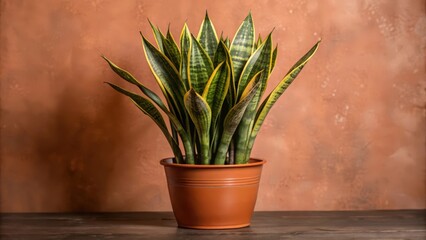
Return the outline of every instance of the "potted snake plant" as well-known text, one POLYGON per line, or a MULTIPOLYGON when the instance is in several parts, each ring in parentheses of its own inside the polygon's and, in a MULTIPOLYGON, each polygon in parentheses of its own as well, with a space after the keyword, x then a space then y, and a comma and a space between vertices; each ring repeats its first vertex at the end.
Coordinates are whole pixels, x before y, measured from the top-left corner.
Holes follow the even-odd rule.
POLYGON ((231 41, 223 36, 219 38, 212 22, 206 13, 198 34, 194 36, 185 23, 177 42, 169 30, 165 34, 150 22, 157 48, 141 34, 144 53, 150 68, 163 96, 164 101, 153 91, 147 88, 131 74, 103 56, 113 71, 123 79, 139 88, 140 93, 135 93, 108 82, 112 88, 130 98, 135 105, 156 123, 164 135, 175 156, 160 161, 165 170, 172 207, 179 227, 203 229, 220 229, 244 227, 249 225, 256 201, 261 171, 264 160, 249 158, 254 142, 264 120, 273 105, 293 81, 317 50, 319 41, 299 60, 293 66, 273 90, 266 96, 265 91, 270 76, 275 66, 278 48, 273 46, 271 31, 263 40, 260 36, 255 40, 255 30, 251 14, 245 18, 231 41), (168 125, 162 115, 167 116, 168 125))

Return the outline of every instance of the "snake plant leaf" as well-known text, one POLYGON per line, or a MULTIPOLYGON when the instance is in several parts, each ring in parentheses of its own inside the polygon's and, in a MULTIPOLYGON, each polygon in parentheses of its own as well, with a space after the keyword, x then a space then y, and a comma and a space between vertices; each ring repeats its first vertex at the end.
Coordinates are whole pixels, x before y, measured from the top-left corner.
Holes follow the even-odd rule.
POLYGON ((209 78, 213 71, 213 64, 210 58, 195 37, 191 34, 191 44, 190 48, 188 72, 190 86, 198 93, 202 93, 209 78))
POLYGON ((319 46, 320 42, 319 40, 305 55, 294 64, 290 70, 281 81, 267 97, 260 106, 256 115, 255 122, 251 134, 248 147, 250 151, 253 146, 256 137, 260 128, 263 123, 265 118, 274 104, 294 80, 298 75, 305 65, 312 57, 316 52, 319 46))
POLYGON ((270 73, 272 72, 274 68, 276 63, 277 55, 278 45, 277 45, 274 50, 272 56, 271 68, 270 73))
POLYGON ((118 92, 127 96, 131 99, 134 103, 142 112, 150 117, 158 126, 165 136, 171 147, 176 157, 177 163, 183 163, 183 159, 182 154, 178 145, 170 134, 168 130, 165 122, 162 116, 156 107, 147 99, 141 96, 128 91, 114 84, 106 82, 108 85, 118 92))
POLYGON ((223 41, 224 40, 220 40, 214 55, 212 59, 214 67, 216 67, 221 63, 227 60, 227 56, 226 52, 227 48, 223 41))
MULTIPOLYGON (((143 41, 143 45, 145 52, 145 56, 158 84, 162 90, 167 99, 169 96, 173 105, 178 111, 183 108, 183 97, 185 93, 184 85, 180 79, 180 76, 173 64, 164 54, 159 51, 148 41, 142 36, 143 41)), ((179 112, 180 116, 184 116, 183 112, 179 112)))
POLYGON ((159 50, 163 53, 164 53, 163 42, 164 36, 161 32, 158 27, 154 26, 148 18, 148 21, 150 25, 154 35, 156 43, 157 43, 158 47, 159 50))
POLYGON ((208 15, 207 10, 205 16, 205 17, 201 25, 197 38, 201 45, 207 53, 211 59, 213 59, 216 49, 217 49, 218 41, 217 35, 213 24, 209 18, 208 15))
MULTIPOLYGON (((194 164, 194 159, 191 141, 187 132, 178 119, 174 114, 169 111, 158 95, 146 87, 142 84, 134 77, 127 71, 122 69, 116 65, 111 61, 104 56, 102 56, 107 62, 112 69, 116 73, 125 80, 139 87, 140 90, 161 109, 165 113, 166 113, 174 127, 178 133, 182 140, 186 155, 185 161, 190 164, 194 164)), ((127 91, 123 89, 120 91, 127 91)))
POLYGON ((185 86, 185 88, 187 91, 190 87, 188 73, 188 67, 189 53, 191 42, 191 34, 188 27, 186 23, 185 23, 180 36, 181 55, 181 59, 180 72, 181 78, 185 86))
POLYGON ((226 45, 223 41, 220 41, 214 57, 214 65, 216 66, 221 62, 225 61, 228 63, 231 70, 230 73, 230 82, 229 93, 231 93, 227 96, 231 99, 228 100, 232 103, 236 102, 233 100, 236 99, 236 92, 235 81, 233 75, 233 63, 231 59, 230 53, 227 46, 226 45))
POLYGON ((264 91, 265 91, 270 72, 272 52, 272 32, 267 38, 251 56, 243 70, 238 86, 238 94, 242 94, 241 89, 245 86, 248 79, 259 72, 263 72, 260 76, 260 80, 262 83, 260 91, 254 96, 252 101, 250 102, 236 131, 235 136, 235 163, 240 164, 247 163, 249 157, 247 154, 248 150, 247 149, 251 131, 256 114, 256 110, 264 91))
POLYGON ((260 73, 257 73, 252 79, 247 86, 239 102, 229 110, 224 120, 224 124, 221 139, 219 145, 217 149, 217 153, 213 164, 225 164, 226 156, 232 137, 240 122, 248 105, 252 99, 260 89, 261 85, 260 77, 260 73))
POLYGON ((164 51, 164 54, 169 58, 176 68, 177 69, 179 69, 181 60, 181 55, 176 43, 174 39, 169 30, 168 30, 165 38, 162 39, 164 51))
POLYGON ((228 49, 230 48, 230 41, 228 37, 226 38, 225 38, 224 42, 228 49))
POLYGON ((146 87, 141 83, 132 75, 127 71, 122 69, 115 64, 110 60, 104 56, 101 57, 105 60, 106 60, 109 65, 113 71, 123 79, 130 83, 131 83, 135 85, 148 97, 158 106, 164 111, 168 111, 167 107, 164 104, 158 95, 146 87))
POLYGON ((208 104, 202 96, 197 93, 192 87, 185 95, 184 100, 185 106, 195 126, 199 140, 201 150, 199 154, 201 159, 201 164, 210 164, 210 153, 209 149, 210 143, 210 128, 212 115, 211 110, 208 104))
POLYGON ((244 67, 252 52, 254 46, 255 36, 254 37, 255 32, 252 17, 250 12, 249 14, 240 26, 231 44, 230 51, 234 67, 234 79, 238 79, 244 67))
POLYGON ((270 68, 271 66, 272 48, 272 44, 271 33, 269 35, 263 44, 251 55, 244 68, 238 83, 237 96, 240 97, 242 93, 249 81, 256 74, 261 71, 265 72, 261 75, 262 85, 262 93, 266 86, 266 81, 269 77, 270 68))
POLYGON ((263 42, 260 33, 258 36, 257 42, 255 44, 254 49, 256 49, 261 46, 262 42, 263 42))
MULTIPOLYGON (((261 84, 259 91, 257 91, 253 98, 249 103, 240 122, 234 135, 235 142, 234 157, 234 162, 237 164, 243 164, 248 162, 249 158, 247 154, 248 150, 247 151, 249 139, 254 121, 258 104, 261 98, 263 86, 262 87, 263 82, 264 84, 262 76, 266 72, 263 70, 258 73, 260 75, 259 80, 261 84)), ((245 94, 243 92, 243 97, 245 94)))
POLYGON ((202 96, 206 101, 211 108, 212 116, 212 126, 215 126, 216 121, 219 114, 222 108, 222 105, 228 92, 230 81, 230 66, 225 62, 221 62, 213 72, 205 88, 202 96))

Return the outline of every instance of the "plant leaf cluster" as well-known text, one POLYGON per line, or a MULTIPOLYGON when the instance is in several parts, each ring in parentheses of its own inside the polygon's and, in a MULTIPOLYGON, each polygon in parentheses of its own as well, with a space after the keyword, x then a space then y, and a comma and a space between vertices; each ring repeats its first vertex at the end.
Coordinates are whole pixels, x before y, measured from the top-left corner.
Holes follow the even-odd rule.
POLYGON ((272 32, 264 39, 255 37, 255 29, 251 14, 244 19, 232 40, 218 36, 207 12, 197 35, 193 35, 185 23, 177 41, 169 30, 164 33, 150 22, 157 47, 150 43, 141 33, 143 49, 150 68, 163 96, 164 101, 153 91, 147 88, 130 73, 103 56, 113 71, 126 81, 138 87, 141 93, 135 93, 108 82, 113 89, 129 97, 136 106, 156 123, 165 136, 174 154, 174 162, 184 164, 243 164, 248 162, 256 137, 270 109, 289 86, 318 49, 320 40, 303 56, 297 61, 274 89, 264 97, 267 84, 276 62, 277 54, 277 47, 273 47, 272 32), (169 119, 168 125, 163 115, 169 119))

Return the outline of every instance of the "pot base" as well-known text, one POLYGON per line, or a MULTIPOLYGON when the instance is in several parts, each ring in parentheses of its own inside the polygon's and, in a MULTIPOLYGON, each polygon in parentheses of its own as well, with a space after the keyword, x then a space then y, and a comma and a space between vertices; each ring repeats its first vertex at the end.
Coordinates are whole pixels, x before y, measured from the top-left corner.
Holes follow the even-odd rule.
POLYGON ((249 227, 250 225, 250 223, 246 223, 248 224, 229 225, 219 226, 186 226, 178 225, 179 228, 192 229, 209 230, 218 230, 231 229, 235 229, 249 227))

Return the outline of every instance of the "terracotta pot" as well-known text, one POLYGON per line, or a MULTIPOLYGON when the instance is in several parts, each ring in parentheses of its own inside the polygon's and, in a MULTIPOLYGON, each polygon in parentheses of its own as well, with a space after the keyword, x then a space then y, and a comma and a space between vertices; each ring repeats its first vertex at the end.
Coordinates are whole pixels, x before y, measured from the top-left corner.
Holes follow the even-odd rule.
POLYGON ((172 163, 172 159, 162 159, 160 164, 164 165, 172 207, 179 227, 201 229, 222 229, 239 228, 249 226, 256 202, 262 167, 265 161, 251 158, 249 164, 229 165, 198 165, 176 164, 172 163))

